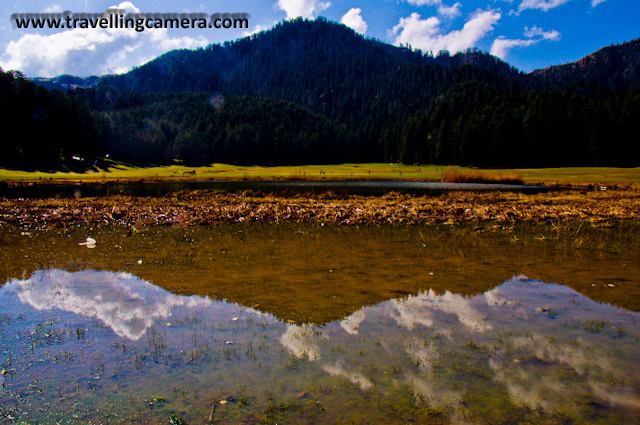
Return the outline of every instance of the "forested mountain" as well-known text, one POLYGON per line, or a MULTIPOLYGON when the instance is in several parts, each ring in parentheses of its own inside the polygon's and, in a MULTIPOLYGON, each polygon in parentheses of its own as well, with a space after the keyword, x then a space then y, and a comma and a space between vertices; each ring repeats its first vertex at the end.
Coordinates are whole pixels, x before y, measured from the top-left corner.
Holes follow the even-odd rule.
POLYGON ((281 164, 359 161, 454 164, 499 167, 582 165, 640 165, 640 144, 634 127, 640 116, 640 88, 634 64, 628 65, 638 48, 638 41, 596 52, 595 63, 616 63, 605 70, 586 61, 578 77, 560 67, 527 76, 487 53, 472 50, 452 56, 442 51, 436 57, 364 38, 347 27, 321 19, 307 21, 300 19, 279 24, 273 29, 237 41, 195 50, 174 50, 124 75, 75 80, 67 75, 58 83, 92 87, 70 90, 68 95, 91 110, 98 149, 120 159, 142 163, 165 163, 177 158, 190 162, 234 162, 246 164, 281 164))
POLYGON ((102 77, 97 76, 79 77, 65 74, 56 77, 50 78, 35 77, 30 80, 35 83, 44 87, 50 90, 56 89, 63 90, 78 88, 84 88, 96 85, 102 77))
POLYGON ((570 64, 554 66, 544 69, 536 70, 531 73, 532 77, 541 80, 543 85, 555 87, 563 86, 580 82, 591 83, 596 83, 612 90, 628 90, 636 88, 640 85, 640 39, 617 45, 606 47, 575 62, 570 64))
POLYGON ((104 140, 99 133, 97 123, 92 112, 73 96, 69 96, 59 91, 50 91, 29 81, 20 72, 4 72, 0 71, 0 125, 3 131, 1 142, 0 166, 12 168, 28 169, 58 167, 64 165, 70 168, 85 166, 85 160, 104 154, 100 143, 104 140))
POLYGON ((499 75, 518 75, 518 71, 491 55, 473 50, 452 56, 443 51, 436 57, 362 37, 346 26, 326 21, 321 18, 314 21, 295 20, 278 24, 271 30, 232 42, 194 50, 174 50, 126 74, 106 77, 100 81, 100 85, 141 92, 180 91, 221 91, 254 95, 264 95, 298 101, 302 98, 300 91, 323 93, 328 90, 362 88, 370 92, 370 87, 395 76, 398 70, 423 65, 455 67, 470 63, 499 75))
POLYGON ((348 129, 316 113, 286 101, 255 97, 212 95, 205 93, 152 93, 142 94, 105 88, 75 92, 77 99, 91 107, 102 124, 101 133, 108 135, 109 152, 115 157, 138 163, 168 163, 175 159, 181 159, 193 164, 209 164, 213 162, 274 165, 284 163, 329 163, 340 157, 372 159, 356 145, 348 129))

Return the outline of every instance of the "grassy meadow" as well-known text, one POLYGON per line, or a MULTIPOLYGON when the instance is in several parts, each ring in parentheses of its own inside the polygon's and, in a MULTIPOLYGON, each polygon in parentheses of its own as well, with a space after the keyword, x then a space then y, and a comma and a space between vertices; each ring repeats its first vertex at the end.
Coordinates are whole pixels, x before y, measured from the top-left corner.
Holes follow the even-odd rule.
POLYGON ((0 181, 83 181, 180 179, 254 179, 258 180, 287 179, 329 180, 334 179, 375 179, 449 181, 464 181, 465 176, 472 176, 476 179, 484 177, 489 181, 513 180, 514 176, 518 177, 526 184, 544 183, 549 184, 640 184, 640 168, 588 167, 489 170, 471 169, 462 167, 427 165, 412 165, 376 163, 326 165, 278 166, 274 167, 254 166, 240 166, 225 164, 213 164, 208 166, 194 167, 179 165, 147 167, 139 167, 113 162, 103 168, 84 172, 48 171, 28 171, 0 169, 0 181))

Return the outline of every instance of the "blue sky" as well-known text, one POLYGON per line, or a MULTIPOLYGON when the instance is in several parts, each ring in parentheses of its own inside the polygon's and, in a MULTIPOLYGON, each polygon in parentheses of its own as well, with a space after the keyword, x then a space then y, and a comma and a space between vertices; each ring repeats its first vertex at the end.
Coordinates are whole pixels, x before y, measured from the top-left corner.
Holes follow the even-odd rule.
POLYGON ((396 45, 410 44, 414 48, 435 52, 444 49, 454 52, 473 46, 491 52, 524 71, 575 61, 602 47, 640 37, 640 0, 245 0, 240 2, 189 0, 179 2, 164 0, 24 0, 19 2, 4 2, 0 7, 0 65, 4 70, 19 69, 29 76, 53 76, 65 73, 82 76, 124 72, 165 52, 177 48, 192 48, 239 38, 255 31, 271 28, 276 22, 301 16, 309 18, 323 16, 331 20, 342 22, 367 36, 396 45), (100 13, 111 7, 143 13, 163 12, 250 13, 250 29, 157 29, 141 32, 119 29, 26 30, 13 28, 9 17, 14 13, 62 11, 100 13))

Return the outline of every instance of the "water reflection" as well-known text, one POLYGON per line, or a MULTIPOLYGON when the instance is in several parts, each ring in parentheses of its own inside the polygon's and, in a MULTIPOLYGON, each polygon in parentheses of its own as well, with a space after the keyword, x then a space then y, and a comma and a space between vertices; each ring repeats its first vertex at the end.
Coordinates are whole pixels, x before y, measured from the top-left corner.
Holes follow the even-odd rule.
POLYGON ((523 420, 544 423, 557 414, 584 423, 632 420, 640 415, 640 375, 630 372, 640 370, 640 314, 611 305, 595 302, 567 287, 516 277, 476 297, 430 291, 362 308, 340 321, 324 325, 285 323, 255 309, 195 296, 178 296, 127 273, 43 270, 26 279, 10 281, 0 289, 0 299, 6 307, 0 322, 0 349, 4 356, 0 381, 5 387, 0 415, 21 414, 23 418, 52 424, 59 419, 54 411, 70 407, 61 388, 71 388, 69 399, 77 406, 94 406, 77 413, 78 424, 106 411, 103 402, 130 397, 133 392, 146 400, 166 400, 158 407, 141 409, 139 405, 117 408, 122 423, 135 418, 143 423, 154 422, 174 411, 192 419, 204 417, 215 394, 232 394, 228 400, 247 399, 247 403, 231 403, 217 412, 220 422, 237 422, 251 418, 268 421, 284 417, 295 423, 313 417, 312 423, 334 423, 337 417, 392 423, 411 419, 429 423, 434 412, 452 422, 496 422, 517 416, 523 420), (367 408, 364 400, 376 401, 378 408, 367 408), (394 416, 399 409, 412 417, 394 416), (68 366, 61 369, 54 367, 62 362, 68 366), (35 384, 42 392, 31 391, 35 384))
POLYGON ((121 337, 136 340, 140 339, 154 323, 168 319, 177 307, 195 308, 204 308, 212 306, 212 301, 206 298, 177 296, 163 290, 128 273, 115 273, 95 271, 83 271, 72 273, 60 270, 46 270, 37 272, 28 279, 11 281, 1 289, 3 294, 15 292, 20 301, 38 310, 46 310, 57 309, 90 318, 97 318, 121 337))

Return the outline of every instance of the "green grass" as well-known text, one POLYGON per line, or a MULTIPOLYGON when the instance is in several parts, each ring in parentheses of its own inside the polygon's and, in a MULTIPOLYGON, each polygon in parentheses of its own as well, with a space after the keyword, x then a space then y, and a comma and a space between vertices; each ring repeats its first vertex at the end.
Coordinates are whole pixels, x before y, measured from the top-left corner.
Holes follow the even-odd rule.
POLYGON ((213 164, 209 166, 197 167, 190 167, 178 165, 152 167, 144 168, 115 163, 110 168, 97 171, 90 171, 82 173, 72 172, 57 172, 23 171, 0 169, 0 180, 41 180, 45 179, 60 180, 144 179, 183 178, 260 179, 352 179, 371 178, 394 179, 422 179, 439 180, 442 167, 430 166, 410 166, 398 164, 383 164, 379 163, 369 164, 314 165, 269 167, 255 166, 239 166, 224 164, 213 164))
MULTIPOLYGON (((60 172, 24 171, 0 169, 0 181, 21 180, 58 180, 81 181, 154 179, 294 179, 375 179, 440 180, 443 172, 454 170, 469 170, 461 167, 426 165, 427 166, 377 163, 264 167, 260 166, 239 166, 224 164, 216 164, 200 167, 190 167, 179 165, 148 167, 136 167, 124 164, 113 163, 110 167, 96 171, 78 172, 60 172)), ((640 184, 640 168, 586 167, 569 167, 565 168, 517 169, 499 170, 500 173, 521 175, 525 183, 535 183, 539 182, 564 184, 569 183, 604 184, 640 184)), ((485 170, 492 173, 496 170, 485 170)))
POLYGON ((503 170, 506 171, 516 171, 521 174, 525 182, 589 183, 610 183, 640 184, 640 167, 632 168, 600 167, 565 167, 563 168, 545 168, 537 169, 503 170))

